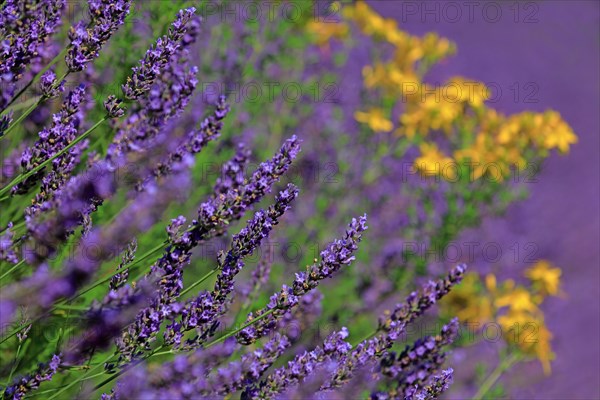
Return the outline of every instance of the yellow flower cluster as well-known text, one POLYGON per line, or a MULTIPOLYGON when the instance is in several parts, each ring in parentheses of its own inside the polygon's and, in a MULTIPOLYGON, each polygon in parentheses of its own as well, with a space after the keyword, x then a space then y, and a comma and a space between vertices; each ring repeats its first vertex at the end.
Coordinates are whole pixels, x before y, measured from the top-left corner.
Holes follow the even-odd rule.
MULTIPOLYGON (((487 171, 491 173, 491 164, 496 168, 492 170, 502 172, 494 177, 502 179, 510 175, 510 167, 524 168, 527 162, 527 157, 546 157, 548 150, 557 149, 563 153, 568 151, 569 145, 577 142, 577 138, 569 126, 564 122, 556 111, 549 110, 541 114, 539 113, 525 112, 509 116, 505 116, 492 109, 484 107, 481 111, 481 116, 475 116, 471 126, 477 126, 478 130, 470 144, 462 143, 462 148, 455 149, 454 154, 455 160, 460 163, 470 162, 473 167, 472 173, 476 179, 482 176, 487 171)), ((464 122, 470 118, 466 117, 464 122)))
POLYGON ((368 125, 370 129, 376 132, 390 132, 393 128, 393 124, 390 120, 385 117, 382 109, 372 108, 365 112, 356 111, 354 115, 356 121, 363 123, 368 125))
POLYGON ((445 38, 440 38, 436 33, 428 33, 422 38, 411 35, 399 29, 395 20, 382 17, 373 10, 363 1, 357 1, 356 3, 343 9, 343 16, 347 19, 354 22, 364 34, 378 40, 391 44, 394 48, 394 55, 389 62, 376 64, 372 67, 366 67, 363 71, 366 86, 370 88, 378 87, 386 89, 395 88, 396 91, 400 90, 401 83, 408 81, 417 82, 418 73, 422 73, 430 65, 446 57, 455 51, 455 45, 445 38))
MULTIPOLYGON (((577 142, 577 137, 557 112, 552 110, 541 113, 525 112, 508 116, 497 112, 484 103, 490 98, 490 91, 483 83, 459 77, 453 78, 441 86, 435 86, 424 83, 422 77, 430 66, 455 52, 455 45, 433 33, 420 37, 413 36, 398 29, 396 21, 380 16, 363 1, 358 1, 353 5, 345 7, 343 14, 348 20, 354 22, 363 33, 377 40, 387 42, 393 46, 393 55, 389 61, 378 60, 362 69, 364 84, 367 89, 381 89, 384 96, 401 109, 399 124, 394 133, 419 143, 432 131, 444 131, 451 146, 452 155, 446 156, 440 153, 432 146, 421 146, 422 153, 418 160, 422 165, 423 160, 435 160, 447 163, 450 156, 457 165, 468 165, 471 179, 478 179, 487 174, 500 181, 511 175, 511 168, 524 168, 528 160, 546 157, 549 150, 555 149, 565 154, 571 145, 577 142)), ((390 132, 390 121, 381 117, 386 111, 379 110, 367 117, 363 112, 355 113, 355 120, 367 124, 374 132, 390 132)), ((444 175, 445 179, 455 179, 455 174, 441 174, 444 169, 440 167, 438 176, 444 175)), ((419 169, 415 162, 415 169, 419 169)))
POLYGON ((420 146, 421 155, 415 160, 414 165, 415 170, 421 173, 422 176, 440 176, 448 180, 454 180, 456 177, 457 171, 455 163, 453 159, 444 155, 434 143, 422 143, 420 146))
POLYGON ((456 77, 449 80, 445 85, 436 87, 423 83, 403 83, 402 92, 404 107, 404 111, 400 118, 401 126, 396 132, 401 135, 405 135, 411 139, 418 134, 424 136, 431 130, 442 130, 449 136, 460 121, 465 118, 466 109, 467 105, 476 110, 480 110, 488 96, 488 89, 481 82, 468 81, 460 77, 456 77))
POLYGON ((513 280, 506 280, 502 284, 498 284, 495 276, 491 274, 485 277, 485 282, 481 281, 480 276, 476 273, 467 274, 462 282, 440 302, 440 310, 443 315, 457 315, 462 322, 474 323, 481 328, 485 323, 496 322, 502 330, 503 337, 507 343, 514 346, 525 355, 532 355, 540 361, 546 374, 550 373, 550 362, 553 358, 550 342, 552 335, 547 328, 544 322, 544 315, 539 307, 548 295, 558 295, 560 291, 559 287, 561 270, 551 265, 548 261, 540 260, 524 272, 531 282, 528 287, 516 284, 513 280))

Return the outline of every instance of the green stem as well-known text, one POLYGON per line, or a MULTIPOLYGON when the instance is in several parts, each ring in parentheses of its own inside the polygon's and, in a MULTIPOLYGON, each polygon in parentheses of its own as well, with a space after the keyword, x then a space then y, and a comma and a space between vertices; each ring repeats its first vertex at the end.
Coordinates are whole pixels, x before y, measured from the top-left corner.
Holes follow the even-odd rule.
POLYGON ((10 132, 17 126, 43 102, 45 96, 41 96, 38 100, 33 103, 27 110, 20 114, 20 116, 14 121, 12 123, 6 130, 3 136, 3 137, 7 137, 10 132))
POLYGON ((188 288, 181 292, 180 296, 183 296, 188 293, 195 287, 199 285, 216 273, 219 269, 220 268, 215 268, 209 272, 197 281, 188 287, 188 288))
POLYGON ((1 276, 0 277, 0 281, 8 275, 9 275, 18 268, 22 265, 24 264, 24 260, 22 260, 20 261, 7 271, 1 276))
POLYGON ((17 177, 0 191, 0 196, 4 195, 14 186, 20 183, 29 177, 35 174, 48 165, 57 158, 61 156, 69 150, 74 146, 86 138, 103 122, 108 119, 108 116, 105 116, 97 122, 89 129, 70 143, 64 148, 53 156, 42 163, 25 174, 17 176, 17 177))
POLYGON ((7 386, 12 382, 12 378, 20 362, 20 357, 19 359, 21 348, 22 350, 22 343, 19 343, 15 357, 14 365, 11 369, 7 382, 7 386))
POLYGON ((475 395, 474 394, 473 400, 482 400, 484 397, 498 380, 504 372, 512 366, 519 361, 520 357, 517 353, 513 353, 501 362, 500 362, 496 368, 484 381, 475 395))

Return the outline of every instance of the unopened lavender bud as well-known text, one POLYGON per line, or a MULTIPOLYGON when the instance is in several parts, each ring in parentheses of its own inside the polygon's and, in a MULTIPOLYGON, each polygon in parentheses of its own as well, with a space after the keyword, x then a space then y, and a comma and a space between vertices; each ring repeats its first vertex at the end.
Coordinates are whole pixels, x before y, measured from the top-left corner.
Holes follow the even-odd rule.
POLYGON ((107 113, 108 118, 119 118, 124 115, 125 111, 121 106, 122 100, 113 95, 109 95, 107 99, 103 104, 107 113))
POLYGON ((60 93, 64 91, 64 87, 65 81, 57 82, 56 75, 51 69, 41 76, 40 83, 40 89, 44 97, 49 99, 52 98, 57 97, 60 93))

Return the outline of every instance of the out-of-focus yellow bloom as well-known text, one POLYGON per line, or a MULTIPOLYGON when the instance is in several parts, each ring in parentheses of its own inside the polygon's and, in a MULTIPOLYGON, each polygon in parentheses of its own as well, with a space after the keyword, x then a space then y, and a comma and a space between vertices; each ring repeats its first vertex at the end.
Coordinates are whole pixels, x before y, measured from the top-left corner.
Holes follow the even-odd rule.
POLYGON ((358 1, 352 6, 343 7, 343 15, 347 18, 353 20, 365 34, 380 39, 388 40, 396 38, 393 33, 397 31, 397 25, 395 20, 384 18, 375 12, 363 1, 358 1))
POLYGON ((543 321, 539 326, 537 333, 537 338, 533 338, 534 342, 534 345, 532 349, 535 353, 536 357, 540 360, 546 375, 551 375, 551 366, 550 361, 556 357, 552 351, 550 343, 552 336, 551 332, 547 329, 543 321))
POLYGON ((554 358, 550 343, 552 335, 546 326, 543 319, 543 315, 539 314, 533 314, 511 310, 506 315, 498 316, 498 322, 502 328, 507 342, 517 346, 521 351, 537 358, 542 365, 545 374, 549 375, 551 371, 550 361, 554 358))
POLYGON ((453 159, 444 155, 437 147, 434 143, 423 143, 420 147, 421 155, 414 160, 414 168, 424 176, 440 176, 448 180, 452 180, 456 178, 457 169, 453 159))
MULTIPOLYGON (((394 54, 389 61, 379 61, 363 69, 364 86, 369 90, 380 89, 386 99, 397 102, 403 110, 399 118, 400 126, 393 132, 412 141, 416 136, 425 137, 432 131, 442 131, 448 136, 454 160, 461 165, 470 165, 473 180, 485 176, 499 182, 510 176, 513 169, 524 169, 530 160, 538 160, 547 157, 548 151, 556 148, 563 153, 567 152, 570 146, 578 141, 570 126, 554 110, 538 113, 527 112, 506 116, 488 107, 485 102, 490 96, 490 91, 483 83, 460 77, 454 77, 441 86, 431 86, 423 82, 423 76, 429 67, 455 51, 454 44, 434 33, 429 33, 422 37, 413 36, 399 29, 395 21, 385 18, 378 14, 363 1, 358 1, 352 5, 344 6, 343 16, 356 24, 363 33, 376 39, 386 41, 394 46, 394 54)), ((390 125, 387 121, 377 131, 387 131, 390 125)), ((431 152, 430 156, 423 160, 431 163, 437 154, 431 152)), ((449 158, 440 156, 442 161, 448 163, 449 158)), ((434 171, 428 175, 437 175, 434 171)))
POLYGON ((483 295, 479 283, 479 276, 475 273, 467 273, 464 277, 460 285, 458 285, 440 301, 440 306, 442 311, 446 317, 450 317, 457 316, 462 322, 474 323, 482 325, 492 320, 493 316, 493 306, 489 297, 483 295))
POLYGON ((491 292, 493 294, 496 292, 497 288, 497 280, 494 274, 487 274, 485 278, 485 283, 487 290, 491 292))
POLYGON ((349 27, 343 22, 336 23, 326 22, 328 23, 312 20, 305 25, 307 31, 313 34, 313 37, 316 44, 320 46, 324 46, 328 44, 331 39, 343 39, 347 37, 349 32, 349 27))
MULTIPOLYGON (((495 321, 500 325, 504 340, 524 354, 531 355, 539 360, 546 374, 550 374, 550 361, 554 358, 550 343, 552 336, 545 324, 543 313, 534 300, 535 296, 535 288, 529 288, 515 284, 513 280, 509 279, 499 283, 494 274, 488 274, 483 283, 478 273, 468 273, 463 279, 445 298, 440 301, 440 312, 446 317, 453 315, 458 316, 462 321, 479 323, 480 327, 487 322, 495 321)), ((552 268, 542 260, 526 272, 528 276, 532 274, 536 278, 552 268)))
MULTIPOLYGON (((411 79, 417 75, 417 69, 424 69, 430 65, 451 54, 455 51, 455 46, 448 39, 440 38, 437 34, 429 33, 422 38, 410 35, 398 28, 395 20, 388 18, 384 18, 373 10, 362 0, 344 7, 342 15, 349 20, 354 22, 365 35, 370 36, 377 40, 382 40, 392 44, 395 48, 393 59, 386 63, 384 68, 389 75, 394 74, 397 79, 376 79, 377 86, 389 92, 394 89, 400 90, 400 83, 396 77, 402 76, 411 79), (395 81, 396 88, 390 88, 388 84, 395 81)), ((373 81, 368 82, 365 75, 365 86, 372 87, 374 83, 373 81)))
POLYGON ((537 126, 536 127, 539 132, 540 137, 543 139, 543 146, 547 149, 557 148, 561 153, 567 153, 571 144, 577 143, 577 137, 573 132, 569 125, 563 121, 558 112, 551 110, 546 112, 545 112, 541 118, 538 116, 535 121, 537 126))
POLYGON ((546 260, 540 260, 527 270, 525 272, 526 277, 530 279, 535 289, 540 291, 542 295, 556 295, 559 293, 560 277, 562 273, 561 269, 555 267, 546 260))
POLYGON ((442 87, 444 99, 448 102, 459 102, 467 104, 475 108, 481 108, 486 100, 490 97, 489 89, 485 85, 484 83, 459 77, 453 77, 442 87))
POLYGON ((355 112, 354 116, 357 121, 368 125, 370 129, 376 132, 390 132, 393 128, 393 123, 389 119, 385 118, 382 109, 373 108, 365 112, 359 111, 355 112))
POLYGON ((534 312, 538 310, 538 309, 532 298, 531 293, 524 288, 518 287, 513 290, 499 297, 495 300, 494 304, 497 308, 508 307, 512 310, 520 312, 534 312))

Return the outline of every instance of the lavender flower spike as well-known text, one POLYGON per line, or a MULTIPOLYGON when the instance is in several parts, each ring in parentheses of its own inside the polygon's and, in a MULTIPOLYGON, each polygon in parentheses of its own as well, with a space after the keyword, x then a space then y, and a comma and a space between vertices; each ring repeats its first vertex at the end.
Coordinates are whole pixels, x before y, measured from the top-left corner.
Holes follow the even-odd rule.
POLYGON ((366 214, 358 219, 353 219, 346 231, 344 239, 336 240, 320 253, 321 261, 310 266, 306 272, 300 272, 296 274, 296 279, 291 287, 284 285, 279 293, 274 294, 266 307, 248 315, 247 322, 268 313, 269 315, 238 333, 236 337, 240 344, 250 344, 265 335, 275 327, 279 318, 299 303, 299 297, 318 286, 321 280, 330 277, 345 265, 350 264, 354 259, 354 254, 358 249, 358 244, 362 237, 362 233, 367 229, 366 222, 366 214))
POLYGON ((176 19, 172 24, 167 35, 158 39, 155 46, 151 47, 141 61, 139 66, 133 68, 133 74, 122 87, 125 97, 129 99, 137 99, 149 90, 157 77, 170 61, 172 56, 181 48, 186 46, 193 41, 198 33, 200 20, 194 17, 196 9, 192 7, 185 10, 181 10, 178 14, 176 19))
POLYGON ((466 265, 458 265, 451 270, 447 277, 436 282, 430 282, 419 292, 414 292, 409 295, 405 302, 398 304, 392 312, 386 312, 380 317, 377 335, 360 343, 342 359, 332 380, 322 389, 329 389, 341 386, 350 380, 357 368, 364 365, 378 362, 405 330, 407 325, 420 316, 439 299, 449 292, 450 288, 460 281, 466 269, 466 265))
POLYGON ((351 345, 344 340, 348 337, 348 330, 344 327, 338 332, 334 332, 327 337, 322 347, 316 347, 314 350, 297 355, 293 360, 288 362, 286 366, 278 368, 263 381, 257 385, 247 387, 242 394, 242 399, 259 398, 264 399, 268 399, 284 392, 289 388, 301 382, 310 375, 318 368, 328 362, 345 354, 351 349, 351 345))
MULTIPOLYGON (((100 228, 96 228, 81 239, 75 255, 67 260, 59 274, 52 274, 46 265, 42 265, 32 276, 22 281, 3 288, 0 298, 0 310, 14 310, 11 312, 2 312, 0 316, 0 324, 10 323, 14 317, 14 311, 16 305, 27 305, 32 316, 38 315, 52 306, 56 300, 74 295, 80 287, 88 282, 94 275, 102 262, 112 258, 115 250, 120 251, 132 239, 135 234, 148 230, 161 215, 167 205, 175 199, 181 198, 184 194, 181 189, 189 187, 189 175, 186 168, 182 167, 181 172, 150 189, 144 196, 138 196, 135 202, 125 209, 121 217, 110 225, 100 228), (89 256, 94 253, 94 257, 89 256)), ((74 208, 74 205, 63 204, 63 208, 74 208)))
POLYGON ((445 355, 442 348, 452 343, 458 335, 459 321, 455 318, 448 324, 443 327, 440 333, 434 337, 430 336, 419 339, 411 346, 407 346, 402 352, 397 355, 393 352, 388 352, 383 356, 377 369, 382 376, 391 381, 392 387, 388 393, 379 392, 374 394, 372 398, 387 398, 408 397, 415 387, 422 388, 428 384, 432 374, 437 373, 445 361, 445 355))
POLYGON ((405 396, 405 400, 434 400, 439 398, 450 386, 453 382, 453 369, 449 368, 431 379, 431 383, 420 390, 414 389, 405 396))
MULTIPOLYGON (((85 92, 85 86, 81 85, 71 91, 63 103, 60 111, 52 116, 53 122, 51 128, 44 128, 39 134, 39 138, 33 146, 26 149, 21 156, 21 165, 24 172, 30 171, 59 152, 77 137, 79 125, 81 121, 80 109, 84 100, 85 92)), ((68 153, 56 159, 52 162, 53 169, 64 179, 74 167, 73 163, 78 158, 77 154, 82 151, 83 142, 68 153)), ((10 189, 13 195, 25 193, 38 182, 44 171, 40 171, 10 189)))
POLYGON ((228 358, 233 352, 235 348, 235 340, 227 341, 207 349, 200 349, 189 355, 178 355, 173 362, 166 363, 159 367, 145 373, 140 367, 133 370, 135 380, 127 377, 125 382, 118 382, 113 395, 104 396, 103 399, 186 399, 224 397, 241 389, 248 384, 259 380, 262 375, 283 353, 290 344, 285 335, 275 334, 264 346, 242 356, 240 360, 231 362, 218 369, 215 368, 228 358))
POLYGON ((99 52, 103 46, 124 22, 126 17, 129 13, 132 0, 88 0, 90 22, 81 21, 74 25, 69 32, 70 45, 65 60, 70 72, 80 71, 84 69, 88 63, 92 61, 99 56, 99 52))
POLYGON ((165 335, 165 342, 178 345, 184 332, 194 328, 198 333, 197 337, 186 342, 186 348, 192 348, 196 347, 215 331, 219 324, 218 318, 227 312, 227 299, 234 289, 234 279, 244 266, 242 258, 252 254, 260 245, 262 240, 266 238, 274 226, 278 224, 278 220, 290 206, 291 202, 298 196, 298 189, 290 183, 287 188, 277 195, 275 204, 270 206, 266 212, 262 210, 256 212, 253 218, 238 234, 233 237, 231 248, 228 253, 221 252, 218 257, 219 274, 212 292, 204 291, 196 298, 188 302, 177 314, 183 315, 181 324, 174 322, 168 326, 165 335))
MULTIPOLYGON (((169 120, 180 115, 186 107, 197 84, 197 67, 188 67, 187 54, 177 54, 172 56, 170 61, 152 86, 147 95, 139 98, 138 104, 119 128, 108 151, 108 158, 112 159, 125 152, 134 151, 138 152, 148 145, 145 143, 151 140, 169 120)), ((184 121, 181 125, 186 126, 191 125, 184 121)))
POLYGON ((179 237, 165 249, 164 255, 151 266, 150 273, 161 277, 160 282, 160 294, 149 308, 142 311, 134 323, 130 325, 118 343, 121 361, 129 361, 145 348, 154 338, 159 329, 164 317, 170 313, 169 306, 176 301, 183 288, 183 268, 190 262, 192 251, 201 241, 224 234, 230 222, 240 219, 247 208, 261 200, 264 195, 271 190, 272 185, 286 172, 299 151, 299 142, 295 136, 285 142, 279 151, 271 160, 261 163, 248 182, 241 187, 230 190, 227 194, 214 197, 199 206, 198 217, 184 234, 179 237))
POLYGON ((37 389, 42 382, 50 380, 57 371, 62 359, 57 355, 54 355, 49 363, 45 364, 40 364, 36 372, 18 379, 11 385, 6 388, 3 393, 3 398, 10 398, 18 400, 22 399, 31 391, 37 389))
POLYGON ((56 74, 51 70, 49 70, 41 76, 40 81, 40 89, 44 97, 48 99, 56 97, 64 90, 65 79, 60 82, 57 82, 56 74))
MULTIPOLYGON (((174 151, 167 156, 166 159, 157 166, 146 180, 138 185, 138 190, 143 190, 144 185, 152 179, 169 174, 173 165, 179 162, 184 158, 199 153, 211 141, 216 140, 220 136, 223 125, 223 120, 229 112, 230 108, 226 101, 224 96, 220 96, 213 113, 203 120, 200 125, 199 129, 194 129, 188 133, 183 143, 174 151)), ((115 146, 115 152, 121 144, 117 143, 115 146)), ((128 144, 127 151, 131 149, 131 144, 128 144)), ((144 140, 148 137, 144 134, 144 140)), ((219 192, 214 193, 219 195, 219 192)))
POLYGON ((7 0, 0 11, 0 58, 0 84, 3 88, 0 92, 0 110, 4 110, 12 100, 16 83, 22 78, 27 66, 43 52, 49 39, 57 29, 60 24, 62 10, 65 4, 65 0, 38 0, 25 2, 21 0, 7 0))

